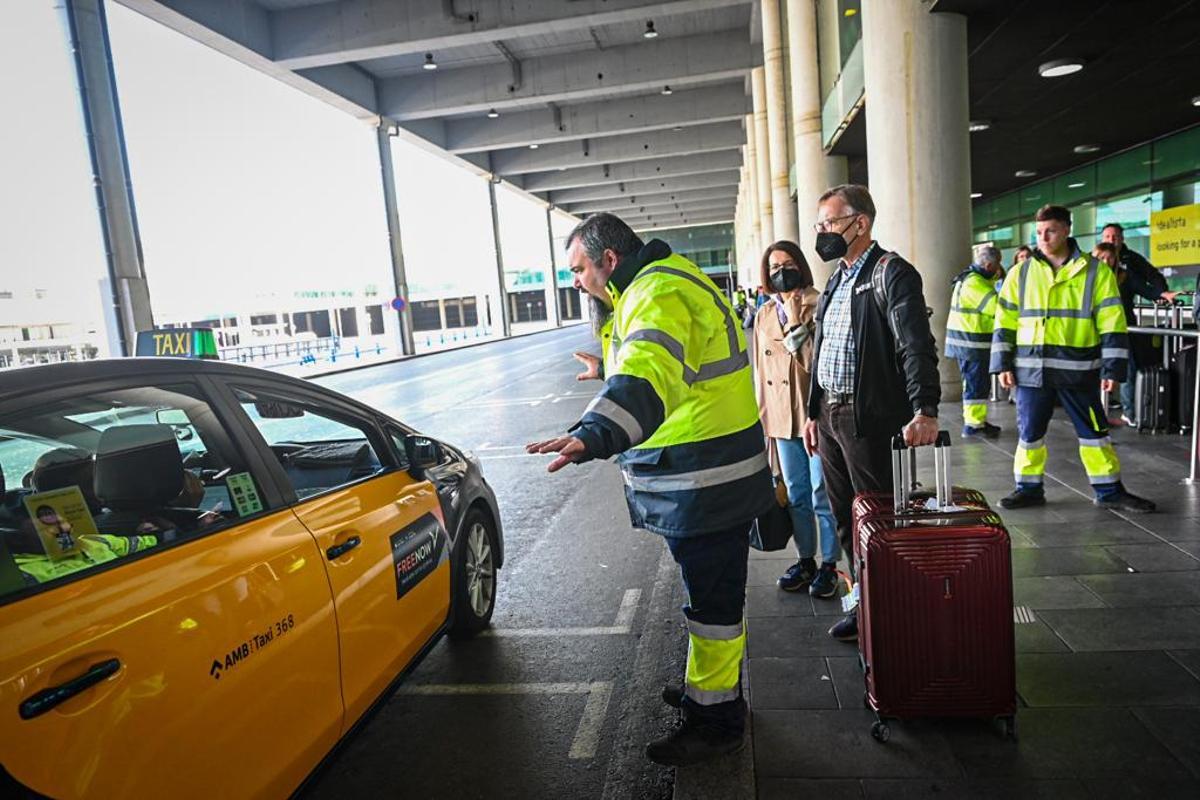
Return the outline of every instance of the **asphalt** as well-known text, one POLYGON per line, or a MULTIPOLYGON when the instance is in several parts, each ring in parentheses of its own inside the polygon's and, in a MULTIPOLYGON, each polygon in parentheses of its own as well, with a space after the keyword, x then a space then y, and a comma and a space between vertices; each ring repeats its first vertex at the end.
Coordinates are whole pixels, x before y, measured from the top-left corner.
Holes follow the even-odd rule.
POLYGON ((677 717, 657 699, 663 683, 680 677, 687 646, 681 616, 682 592, 675 569, 659 537, 631 529, 616 466, 605 462, 573 466, 551 476, 544 471, 550 457, 524 454, 524 443, 562 433, 575 420, 600 384, 578 382, 573 350, 596 349, 587 327, 576 327, 318 378, 318 382, 372 404, 421 431, 475 451, 499 500, 506 543, 506 567, 501 571, 492 633, 467 641, 443 640, 334 756, 307 789, 303 797, 538 798, 542 797, 669 798, 673 790, 673 772, 648 763, 641 753, 645 742, 668 731, 677 717))

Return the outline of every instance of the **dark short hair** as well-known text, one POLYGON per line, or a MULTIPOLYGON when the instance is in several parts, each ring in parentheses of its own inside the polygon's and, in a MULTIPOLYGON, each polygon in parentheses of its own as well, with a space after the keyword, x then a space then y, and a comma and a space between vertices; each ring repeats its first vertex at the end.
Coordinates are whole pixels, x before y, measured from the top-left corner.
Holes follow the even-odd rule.
POLYGON ((867 187, 859 184, 843 184, 827 189, 818 200, 818 206, 835 196, 841 199, 856 212, 867 216, 873 222, 876 215, 875 205, 867 187))
POLYGON ((1050 221, 1059 221, 1070 227, 1071 223, 1071 215, 1069 209, 1060 205, 1047 204, 1039 208, 1035 215, 1035 221, 1039 222, 1050 221))
POLYGON ((1114 222, 1110 222, 1102 227, 1101 232, 1110 228, 1113 228, 1123 235, 1125 229, 1121 224, 1114 222))
POLYGON ((625 222, 615 215, 602 212, 588 216, 573 229, 566 240, 565 249, 569 250, 576 240, 580 241, 587 256, 596 263, 600 260, 605 250, 611 249, 620 257, 635 255, 643 246, 643 242, 625 222))
POLYGON ((811 270, 803 253, 797 244, 788 240, 781 240, 772 244, 765 250, 760 262, 760 284, 767 293, 774 294, 770 281, 771 268, 769 262, 769 257, 772 252, 777 251, 785 252, 796 264, 800 273, 801 283, 800 288, 810 288, 814 283, 811 270))

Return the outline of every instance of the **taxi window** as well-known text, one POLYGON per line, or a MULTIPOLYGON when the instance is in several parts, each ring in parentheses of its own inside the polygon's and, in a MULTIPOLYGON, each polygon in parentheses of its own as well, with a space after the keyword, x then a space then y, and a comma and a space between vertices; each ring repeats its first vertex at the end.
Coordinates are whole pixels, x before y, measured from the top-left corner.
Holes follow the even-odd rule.
POLYGON ((164 386, 131 386, 105 390, 83 389, 0 416, 0 602, 26 590, 58 582, 221 529, 267 509, 252 478, 197 386, 187 384, 164 386))
POLYGON ((278 460, 298 498, 303 499, 377 475, 387 469, 379 456, 387 450, 379 446, 378 435, 372 422, 311 401, 256 389, 234 388, 235 396, 278 460))

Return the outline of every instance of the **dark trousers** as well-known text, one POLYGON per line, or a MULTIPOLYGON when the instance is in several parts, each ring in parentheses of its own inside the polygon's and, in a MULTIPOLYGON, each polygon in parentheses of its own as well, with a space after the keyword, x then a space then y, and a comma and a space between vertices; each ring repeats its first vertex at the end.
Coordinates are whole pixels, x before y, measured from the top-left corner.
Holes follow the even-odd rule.
POLYGON ((891 437, 886 435, 855 438, 854 405, 846 404, 830 405, 824 403, 818 422, 818 447, 826 482, 826 488, 837 524, 840 543, 853 571, 853 534, 851 506, 856 493, 866 491, 892 491, 892 479, 891 437))
POLYGON ((750 527, 748 523, 727 530, 694 537, 665 537, 672 556, 679 566, 688 596, 688 604, 682 608, 689 625, 688 680, 685 685, 684 712, 689 722, 715 729, 720 732, 740 735, 744 730, 746 706, 742 696, 738 672, 744 651, 744 612, 750 527), (711 673, 714 663, 723 663, 731 678, 713 692, 702 692, 692 679, 699 674, 711 673), (707 701, 698 702, 693 695, 707 701), (730 696, 722 700, 722 692, 730 696))

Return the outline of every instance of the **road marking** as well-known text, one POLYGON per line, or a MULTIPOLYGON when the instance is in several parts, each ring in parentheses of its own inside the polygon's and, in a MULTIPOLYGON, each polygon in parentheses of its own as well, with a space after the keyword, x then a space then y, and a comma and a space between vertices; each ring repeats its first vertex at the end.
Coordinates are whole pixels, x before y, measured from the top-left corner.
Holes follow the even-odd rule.
POLYGON ((480 636, 505 638, 516 637, 539 637, 588 636, 623 635, 631 633, 633 620, 636 614, 641 595, 641 589, 630 589, 625 592, 613 626, 575 627, 507 628, 490 628, 483 631, 480 636))
POLYGON ((1014 609, 1014 624, 1031 624, 1038 621, 1032 610, 1026 606, 1016 606, 1014 609))
POLYGON ((396 692, 401 695, 426 696, 515 695, 587 695, 586 703, 568 754, 571 759, 590 759, 595 756, 613 689, 613 682, 595 682, 571 683, 457 684, 426 684, 402 685, 396 692))

